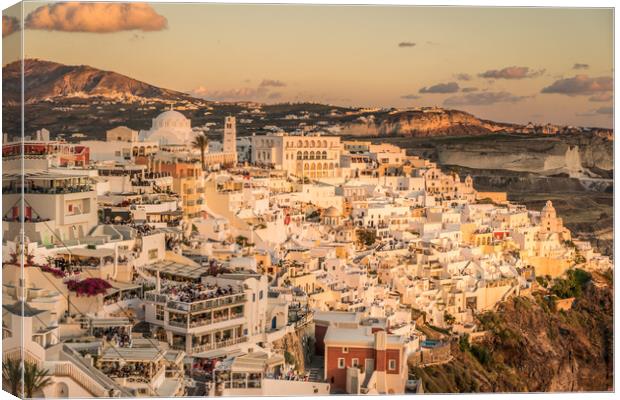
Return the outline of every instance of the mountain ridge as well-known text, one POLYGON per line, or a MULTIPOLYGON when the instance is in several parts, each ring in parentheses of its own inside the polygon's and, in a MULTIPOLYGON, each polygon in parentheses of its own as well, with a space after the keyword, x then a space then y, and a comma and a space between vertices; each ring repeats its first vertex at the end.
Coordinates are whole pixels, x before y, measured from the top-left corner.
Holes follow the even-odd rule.
MULTIPOLYGON (((193 123, 204 124, 219 121, 220 111, 227 115, 258 107, 264 110, 264 118, 254 119, 254 125, 240 125, 241 134, 264 133, 266 126, 275 125, 291 133, 299 128, 299 115, 305 114, 303 122, 309 125, 334 127, 324 130, 332 134, 376 137, 399 136, 423 137, 442 136, 481 136, 496 133, 539 134, 583 132, 583 128, 567 127, 552 124, 541 125, 500 122, 480 118, 466 111, 434 107, 365 109, 360 107, 344 107, 326 104, 294 103, 265 104, 254 102, 217 102, 194 97, 189 94, 156 86, 113 71, 106 71, 86 65, 69 65, 38 59, 25 59, 24 64, 25 86, 25 104, 29 110, 26 127, 35 130, 44 127, 57 132, 78 129, 88 134, 95 128, 82 126, 78 119, 84 116, 80 112, 88 106, 99 115, 99 122, 128 124, 146 122, 155 117, 154 112, 160 112, 157 104, 181 106, 188 111, 193 123), (49 108, 49 102, 62 109, 63 115, 45 112, 43 117, 35 116, 33 112, 49 108), (157 107, 147 110, 134 108, 130 114, 121 106, 149 102, 157 107), (94 97, 106 104, 91 102, 94 97), (212 106, 216 107, 212 112, 206 113, 212 106), (112 103, 122 105, 115 108, 112 103)), ((12 124, 21 101, 21 62, 17 61, 3 66, 3 100, 6 107, 4 121, 14 131, 19 131, 19 126, 12 124)), ((599 134, 609 138, 613 136, 612 130, 595 128, 601 130, 599 134)), ((92 112, 87 117, 97 119, 92 112)))
MULTIPOLYGON (((24 59, 25 102, 30 103, 52 99, 56 97, 104 97, 131 100, 143 98, 160 98, 174 100, 188 99, 192 97, 187 94, 173 90, 158 87, 113 71, 103 70, 86 65, 67 65, 51 61, 36 59, 24 59)), ((3 100, 7 105, 21 102, 21 64, 18 60, 3 67, 3 100)))

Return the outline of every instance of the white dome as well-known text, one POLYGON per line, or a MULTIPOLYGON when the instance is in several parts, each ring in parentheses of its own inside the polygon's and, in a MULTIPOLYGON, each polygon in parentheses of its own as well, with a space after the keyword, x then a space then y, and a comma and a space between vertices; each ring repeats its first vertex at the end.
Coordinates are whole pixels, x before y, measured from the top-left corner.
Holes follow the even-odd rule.
POLYGON ((156 121, 173 120, 187 120, 187 118, 181 113, 177 111, 173 110, 168 110, 158 115, 155 119, 156 121))
POLYGON ((191 121, 181 113, 171 109, 161 113, 157 117, 152 120, 152 126, 150 130, 140 132, 140 140, 145 141, 156 141, 163 145, 188 145, 194 138, 196 134, 192 130, 191 125, 191 121))
POLYGON ((156 129, 159 128, 190 128, 190 120, 186 118, 183 114, 177 111, 171 110, 167 110, 159 115, 153 119, 152 128, 156 129))

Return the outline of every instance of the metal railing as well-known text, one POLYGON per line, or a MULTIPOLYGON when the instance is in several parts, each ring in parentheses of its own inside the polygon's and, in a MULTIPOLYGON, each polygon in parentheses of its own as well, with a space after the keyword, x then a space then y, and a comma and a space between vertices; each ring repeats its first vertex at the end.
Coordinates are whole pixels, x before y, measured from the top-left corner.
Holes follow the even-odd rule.
POLYGON ((169 300, 166 304, 168 308, 177 310, 195 312, 219 307, 224 306, 240 304, 244 303, 246 300, 245 294, 234 294, 215 298, 188 303, 184 302, 169 300))
POLYGON ((192 347, 192 352, 195 353, 203 352, 211 350, 218 349, 226 347, 245 342, 249 339, 246 335, 242 337, 235 338, 233 339, 229 339, 212 343, 209 343, 202 345, 192 347))

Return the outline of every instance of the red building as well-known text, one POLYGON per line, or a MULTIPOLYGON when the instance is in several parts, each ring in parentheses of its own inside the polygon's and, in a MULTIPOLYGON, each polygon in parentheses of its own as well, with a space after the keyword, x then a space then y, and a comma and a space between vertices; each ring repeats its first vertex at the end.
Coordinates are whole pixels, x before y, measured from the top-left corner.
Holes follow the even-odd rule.
POLYGON ((356 328, 345 328, 330 326, 327 330, 324 340, 325 351, 324 366, 326 381, 331 384, 332 392, 356 394, 360 393, 375 394, 395 394, 404 393, 408 373, 406 356, 405 339, 401 336, 389 334, 384 330, 378 330, 368 326, 360 326, 356 328))
POLYGON ((347 328, 355 328, 359 326, 362 318, 362 314, 358 312, 330 311, 316 311, 314 314, 313 319, 315 326, 315 354, 323 356, 325 351, 324 342, 325 336, 329 327, 332 326, 347 328))
POLYGON ((21 157, 23 151, 23 155, 26 159, 38 157, 52 157, 56 158, 56 163, 58 167, 74 166, 83 167, 88 165, 90 156, 89 149, 87 146, 59 141, 46 141, 26 140, 4 144, 2 150, 3 158, 16 157, 21 157))

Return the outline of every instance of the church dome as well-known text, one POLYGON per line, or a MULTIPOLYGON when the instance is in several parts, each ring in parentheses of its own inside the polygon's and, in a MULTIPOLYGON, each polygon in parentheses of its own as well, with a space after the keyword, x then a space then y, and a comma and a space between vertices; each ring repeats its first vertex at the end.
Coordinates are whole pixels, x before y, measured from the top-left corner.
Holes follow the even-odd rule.
POLYGON ((191 126, 191 121, 181 113, 171 109, 163 112, 152 120, 152 127, 147 131, 141 131, 139 137, 140 141, 157 141, 161 145, 186 145, 190 144, 196 135, 191 126))
POLYGON ((159 116, 153 119, 153 128, 190 128, 190 120, 186 118, 183 114, 177 111, 172 110, 168 110, 158 115, 159 116))
POLYGON ((541 213, 542 217, 548 217, 555 218, 556 214, 556 211, 551 201, 547 200, 546 205, 542 208, 541 213))
POLYGON ((548 200, 547 201, 545 205, 542 210, 542 212, 549 211, 555 211, 554 207, 553 206, 552 201, 548 200))

